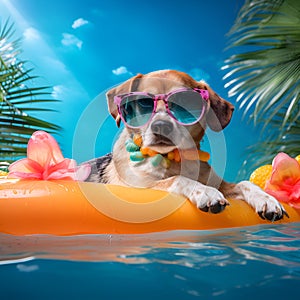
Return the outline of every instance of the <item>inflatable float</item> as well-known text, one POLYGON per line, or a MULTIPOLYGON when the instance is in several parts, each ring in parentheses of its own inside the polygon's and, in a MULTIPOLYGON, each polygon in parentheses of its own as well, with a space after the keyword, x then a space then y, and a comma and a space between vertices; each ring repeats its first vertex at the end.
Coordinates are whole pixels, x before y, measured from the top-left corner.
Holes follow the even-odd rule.
MULTIPOLYGON (((83 182, 90 173, 90 165, 77 166, 75 161, 64 158, 55 140, 47 133, 39 131, 34 133, 28 143, 27 158, 22 159, 10 165, 8 174, 0 175, 0 233, 18 235, 41 234, 64 235, 93 234, 135 234, 175 230, 208 230, 256 225, 261 224, 268 224, 272 222, 261 219, 255 211, 244 201, 229 199, 230 204, 221 214, 213 214, 200 211, 188 200, 180 196, 157 190, 125 187, 95 183, 83 182)), ((289 216, 274 223, 279 224, 300 221, 300 156, 294 159, 283 153, 279 153, 275 158, 272 165, 259 168, 252 175, 250 180, 260 186, 281 201, 289 216)))
MULTIPOLYGON (((262 224, 270 224, 270 221, 263 221, 245 201, 235 200, 230 200, 230 205, 221 213, 216 215, 198 210, 190 201, 178 196, 155 190, 130 188, 102 184, 59 180, 55 181, 22 180, 18 181, 4 180, 0 183, 0 232, 15 235, 40 234, 66 235, 89 234, 133 234, 175 230, 207 230, 247 226, 262 224)), ((275 223, 279 224, 300 221, 300 211, 283 204, 289 216, 275 223)))

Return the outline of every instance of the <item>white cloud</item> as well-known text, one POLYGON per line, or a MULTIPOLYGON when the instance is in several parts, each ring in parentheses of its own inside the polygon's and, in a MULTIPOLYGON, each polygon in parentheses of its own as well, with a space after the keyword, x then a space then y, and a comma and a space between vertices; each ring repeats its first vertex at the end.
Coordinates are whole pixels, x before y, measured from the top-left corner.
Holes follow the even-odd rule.
POLYGON ((51 95, 54 99, 58 99, 59 100, 63 99, 66 92, 67 92, 67 88, 62 85, 55 85, 57 86, 53 86, 53 89, 51 95))
POLYGON ((83 42, 74 35, 72 34, 67 33, 63 33, 63 37, 62 41, 61 41, 64 46, 74 46, 81 50, 83 42))
POLYGON ((68 101, 72 101, 75 99, 86 99, 90 100, 88 96, 84 90, 80 87, 78 86, 77 90, 69 87, 74 86, 75 82, 72 80, 68 80, 70 81, 65 81, 63 85, 61 84, 55 85, 52 87, 52 91, 51 95, 53 99, 60 100, 68 101))
POLYGON ((132 73, 128 71, 128 70, 125 66, 121 66, 113 70, 112 71, 113 74, 118 76, 123 75, 132 75, 132 73))
POLYGON ((31 41, 38 40, 40 39, 40 35, 38 31, 34 28, 32 27, 28 27, 28 29, 27 27, 23 33, 23 37, 24 35, 25 40, 31 41))
POLYGON ((89 23, 90 22, 82 18, 79 18, 77 19, 73 22, 72 27, 74 29, 76 29, 89 23))
MULTIPOLYGON (((43 65, 47 66, 47 69, 52 71, 54 73, 59 74, 65 76, 65 75, 69 75, 69 71, 67 69, 66 65, 60 60, 54 57, 50 56, 44 56, 43 58, 42 56, 42 61, 43 65)), ((57 79, 57 74, 56 77, 57 79)))
POLYGON ((210 75, 201 69, 199 68, 194 68, 192 69, 187 73, 191 76, 196 80, 198 81, 202 80, 207 81, 210 79, 210 75))

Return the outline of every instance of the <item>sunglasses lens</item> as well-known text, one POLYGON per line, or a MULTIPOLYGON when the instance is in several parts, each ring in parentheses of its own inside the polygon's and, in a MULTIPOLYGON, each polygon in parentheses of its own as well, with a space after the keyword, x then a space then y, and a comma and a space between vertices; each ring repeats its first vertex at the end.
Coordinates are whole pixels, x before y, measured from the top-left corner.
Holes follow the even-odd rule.
POLYGON ((169 97, 168 102, 168 106, 171 113, 175 118, 177 120, 182 123, 187 125, 194 123, 199 120, 202 115, 205 108, 203 99, 200 94, 194 91, 184 91, 173 94, 169 97))
POLYGON ((129 126, 134 127, 139 127, 145 125, 150 119, 153 112, 154 106, 154 102, 152 98, 148 96, 144 95, 130 95, 123 98, 120 104, 120 111, 124 120, 129 126))

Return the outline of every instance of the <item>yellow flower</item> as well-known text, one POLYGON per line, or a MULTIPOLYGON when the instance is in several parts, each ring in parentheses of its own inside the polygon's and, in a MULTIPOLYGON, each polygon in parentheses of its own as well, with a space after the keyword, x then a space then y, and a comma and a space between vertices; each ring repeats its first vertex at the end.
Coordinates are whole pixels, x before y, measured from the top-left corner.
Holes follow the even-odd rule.
POLYGON ((272 165, 265 165, 258 168, 251 174, 250 178, 250 182, 251 182, 257 185, 261 188, 264 189, 265 187, 266 181, 270 179, 272 172, 272 165))

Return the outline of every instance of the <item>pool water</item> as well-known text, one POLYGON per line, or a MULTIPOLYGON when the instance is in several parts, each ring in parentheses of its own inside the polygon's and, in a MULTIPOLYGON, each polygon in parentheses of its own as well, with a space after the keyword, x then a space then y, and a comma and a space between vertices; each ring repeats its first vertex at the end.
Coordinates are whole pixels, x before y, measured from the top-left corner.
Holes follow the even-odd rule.
POLYGON ((198 298, 205 299, 300 299, 300 222, 283 225, 262 225, 253 227, 208 231, 177 231, 139 235, 88 235, 61 237, 46 235, 39 235, 18 237, 4 234, 0 234, 0 299, 194 299, 198 298))

